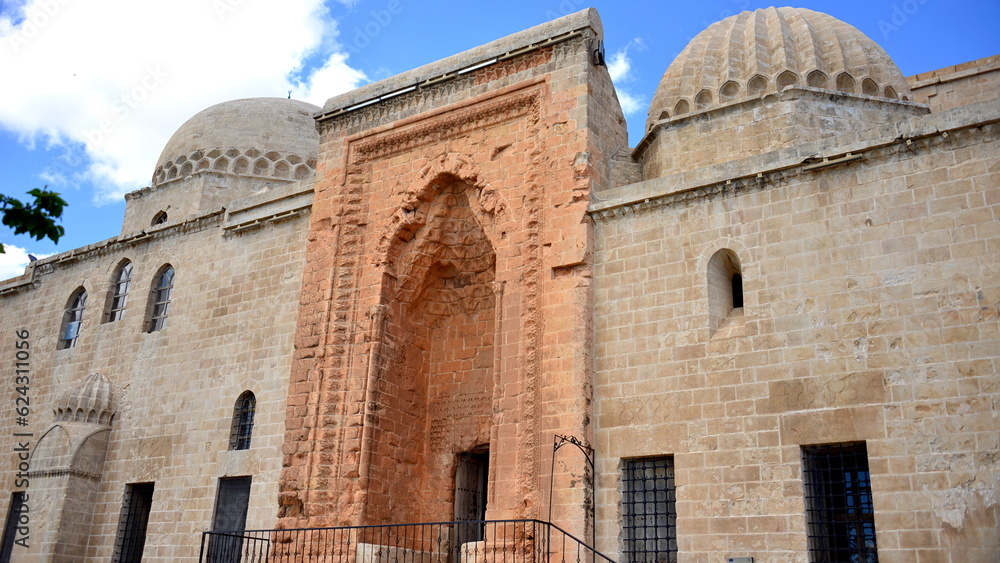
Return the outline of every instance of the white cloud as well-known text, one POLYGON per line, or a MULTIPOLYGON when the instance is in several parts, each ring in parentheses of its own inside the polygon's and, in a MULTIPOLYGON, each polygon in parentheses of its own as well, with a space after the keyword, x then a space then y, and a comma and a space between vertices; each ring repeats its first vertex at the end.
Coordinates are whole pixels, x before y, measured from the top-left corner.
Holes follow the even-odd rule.
POLYGON ((255 0, 174 0, 167 4, 126 0, 26 0, 22 11, 10 6, 0 13, 0 66, 3 70, 4 88, 0 89, 0 125, 30 142, 40 139, 81 155, 45 173, 47 177, 66 184, 85 178, 98 186, 95 200, 120 200, 121 194, 147 185, 157 158, 170 135, 189 117, 210 105, 235 98, 292 95, 321 106, 327 98, 364 83, 366 75, 348 64, 346 52, 338 42, 336 24, 326 12, 322 0, 305 0, 287 3, 277 10, 272 3, 255 0))
POLYGON ((618 97, 620 105, 624 114, 628 116, 644 110, 646 105, 644 96, 635 96, 620 88, 616 88, 616 93, 618 97))
MULTIPOLYGON (((0 255, 0 281, 11 279, 23 275, 26 267, 30 260, 26 249, 8 244, 4 244, 4 253, 0 255)), ((50 256, 49 254, 40 254, 35 257, 40 259, 50 256)))
POLYGON ((621 86, 632 79, 631 73, 632 63, 628 54, 629 48, 642 49, 643 45, 641 38, 634 38, 621 49, 612 54, 608 66, 608 70, 615 87, 616 91, 623 113, 628 116, 642 111, 646 105, 645 97, 634 95, 621 86))
POLYGON ((612 55, 608 68, 612 81, 617 83, 625 80, 629 77, 629 73, 631 69, 631 62, 628 56, 627 48, 618 51, 612 55))

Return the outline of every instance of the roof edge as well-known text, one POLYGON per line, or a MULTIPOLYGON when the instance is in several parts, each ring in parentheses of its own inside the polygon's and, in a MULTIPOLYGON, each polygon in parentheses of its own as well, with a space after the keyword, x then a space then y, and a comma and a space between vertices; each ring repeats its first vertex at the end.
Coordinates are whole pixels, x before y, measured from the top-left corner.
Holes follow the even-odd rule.
POLYGON ((582 10, 510 35, 494 41, 380 81, 369 84, 328 99, 319 113, 315 116, 317 120, 322 120, 332 113, 356 106, 367 105, 383 96, 416 86, 421 83, 465 70, 471 70, 492 63, 496 58, 561 36, 588 28, 593 30, 599 37, 603 37, 603 27, 596 9, 587 8, 582 10))

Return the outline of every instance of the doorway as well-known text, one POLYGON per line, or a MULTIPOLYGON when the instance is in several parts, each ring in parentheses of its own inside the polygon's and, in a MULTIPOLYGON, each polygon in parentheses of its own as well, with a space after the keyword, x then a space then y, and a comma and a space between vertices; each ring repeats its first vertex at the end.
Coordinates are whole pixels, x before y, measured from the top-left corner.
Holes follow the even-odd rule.
POLYGON ((458 454, 455 478, 455 489, 454 518, 456 522, 456 548, 465 543, 485 540, 485 527, 489 463, 489 447, 483 446, 472 451, 458 454))

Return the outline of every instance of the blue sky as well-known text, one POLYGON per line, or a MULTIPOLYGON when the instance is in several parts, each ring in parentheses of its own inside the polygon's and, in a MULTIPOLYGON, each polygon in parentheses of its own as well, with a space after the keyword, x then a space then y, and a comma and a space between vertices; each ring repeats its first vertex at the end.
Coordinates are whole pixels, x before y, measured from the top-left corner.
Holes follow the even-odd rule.
MULTIPOLYGON (((70 201, 62 222, 68 234, 58 244, 17 236, 0 226, 0 242, 8 246, 8 256, 0 255, 0 280, 22 272, 26 251, 41 256, 87 245, 119 234, 124 206, 121 194, 146 186, 160 151, 174 130, 193 114, 213 104, 235 98, 288 95, 320 105, 326 98, 590 6, 597 8, 604 24, 606 52, 629 123, 631 145, 639 140, 648 104, 663 72, 688 41, 710 24, 740 11, 773 5, 752 0, 654 1, 557 0, 492 2, 405 0, 291 0, 281 3, 258 0, 173 0, 167 4, 145 0, 0 0, 0 193, 21 197, 28 189, 47 185, 70 201)), ((792 4, 830 14, 860 29, 884 48, 907 76, 1000 53, 1000 0, 814 0, 792 4)))

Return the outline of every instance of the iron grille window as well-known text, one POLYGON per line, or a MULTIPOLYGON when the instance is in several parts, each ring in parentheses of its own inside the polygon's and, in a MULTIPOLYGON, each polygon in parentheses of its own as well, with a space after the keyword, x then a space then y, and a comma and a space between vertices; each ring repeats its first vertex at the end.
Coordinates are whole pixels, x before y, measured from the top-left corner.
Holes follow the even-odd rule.
POLYGON ((11 499, 6 522, 0 547, 0 563, 9 563, 11 560, 19 523, 19 519, 25 499, 25 492, 14 492, 11 499))
POLYGON ((872 495, 867 453, 865 442, 802 447, 804 488, 809 540, 810 560, 819 563, 874 563, 878 561, 872 495))
POLYGON ((132 271, 133 267, 131 262, 126 262, 119 270, 113 287, 108 317, 106 322, 112 322, 122 319, 127 302, 128 295, 131 284, 132 271))
POLYGON ((242 450, 250 448, 253 425, 255 410, 255 396, 251 391, 246 391, 239 396, 236 402, 234 409, 231 432, 229 450, 242 450))
POLYGON ((172 292, 174 276, 174 269, 168 266, 159 276, 153 291, 153 303, 149 325, 149 332, 154 332, 162 329, 165 325, 167 318, 172 292))
POLYGON ((126 487, 118 527, 113 562, 118 563, 141 563, 154 488, 154 483, 127 484, 126 487))
POLYGON ((673 456, 655 458, 624 460, 621 475, 624 552, 626 562, 677 562, 676 523, 676 495, 673 456))
POLYGON ((73 296, 67 309, 64 316, 63 330, 60 342, 60 349, 66 349, 74 347, 76 344, 86 305, 87 297, 86 289, 80 288, 73 296))
MULTIPOLYGON (((220 478, 213 521, 213 531, 220 532, 241 532, 245 530, 252 481, 252 477, 220 478)), ((210 540, 208 552, 208 561, 213 562, 217 561, 222 562, 241 561, 241 554, 243 543, 243 537, 234 534, 214 536, 210 540)))

